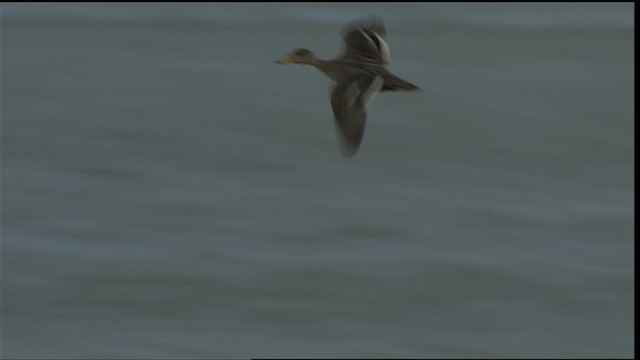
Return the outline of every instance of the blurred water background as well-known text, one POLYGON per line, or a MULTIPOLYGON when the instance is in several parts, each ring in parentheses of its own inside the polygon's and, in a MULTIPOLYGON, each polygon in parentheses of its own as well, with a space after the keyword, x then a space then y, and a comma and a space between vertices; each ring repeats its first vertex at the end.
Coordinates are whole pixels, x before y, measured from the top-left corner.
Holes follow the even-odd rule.
POLYGON ((633 357, 634 328, 634 49, 633 3, 351 4, 330 3, 230 4, 7 4, 1 4, 1 226, 1 349, 3 358, 114 358, 381 357, 503 358, 520 357, 633 357), (338 55, 342 47, 339 31, 348 21, 373 14, 384 17, 392 59, 390 70, 424 89, 418 93, 383 93, 373 102, 362 147, 354 159, 342 159, 334 130, 328 92, 329 80, 312 67, 273 64, 293 48, 306 47, 325 59, 338 55))

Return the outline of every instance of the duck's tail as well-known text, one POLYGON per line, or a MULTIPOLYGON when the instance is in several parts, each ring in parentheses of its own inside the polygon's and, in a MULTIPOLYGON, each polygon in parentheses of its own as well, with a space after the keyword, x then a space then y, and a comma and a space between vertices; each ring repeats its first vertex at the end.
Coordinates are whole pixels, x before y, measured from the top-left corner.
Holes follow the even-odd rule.
POLYGON ((392 74, 388 74, 385 79, 385 82, 381 90, 384 91, 417 91, 421 90, 419 87, 392 74))

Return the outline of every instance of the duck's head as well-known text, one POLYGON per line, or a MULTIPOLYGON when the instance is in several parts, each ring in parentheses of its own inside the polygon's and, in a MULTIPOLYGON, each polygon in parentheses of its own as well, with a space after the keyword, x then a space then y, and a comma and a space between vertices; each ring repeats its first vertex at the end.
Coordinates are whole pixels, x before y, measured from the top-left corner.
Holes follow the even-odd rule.
POLYGON ((310 50, 302 48, 294 49, 290 54, 279 60, 275 63, 284 64, 310 64, 315 59, 315 55, 310 50))

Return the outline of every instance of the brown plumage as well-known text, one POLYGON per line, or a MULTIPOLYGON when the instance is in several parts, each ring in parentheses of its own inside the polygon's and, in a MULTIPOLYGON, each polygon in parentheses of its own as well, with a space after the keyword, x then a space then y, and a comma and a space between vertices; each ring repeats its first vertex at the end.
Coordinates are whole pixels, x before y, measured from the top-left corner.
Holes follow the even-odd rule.
POLYGON ((384 66, 389 63, 389 49, 383 38, 386 32, 381 19, 354 22, 346 26, 342 36, 345 42, 345 50, 343 54, 334 60, 325 60, 319 59, 309 50, 300 48, 294 50, 276 63, 283 64, 308 64, 317 68, 337 83, 331 91, 331 100, 335 121, 342 145, 343 153, 346 157, 351 157, 357 152, 363 136, 367 114, 367 108, 377 93, 381 91, 417 91, 418 87, 390 73, 384 66))

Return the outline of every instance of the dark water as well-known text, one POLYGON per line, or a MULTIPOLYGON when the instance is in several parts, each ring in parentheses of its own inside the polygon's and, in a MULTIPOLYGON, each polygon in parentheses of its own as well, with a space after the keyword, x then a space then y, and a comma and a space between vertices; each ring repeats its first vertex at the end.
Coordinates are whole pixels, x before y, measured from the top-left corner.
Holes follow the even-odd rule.
POLYGON ((280 4, 1 4, 2 278, 2 358, 446 357, 591 357, 633 357, 634 37, 633 4, 280 4), (375 98, 363 144, 355 159, 342 159, 332 123, 327 80, 313 68, 273 64, 294 47, 309 47, 321 57, 333 57, 341 51, 340 28, 351 19, 375 13, 385 18, 392 57, 391 71, 423 88, 419 94, 385 93, 375 98))

